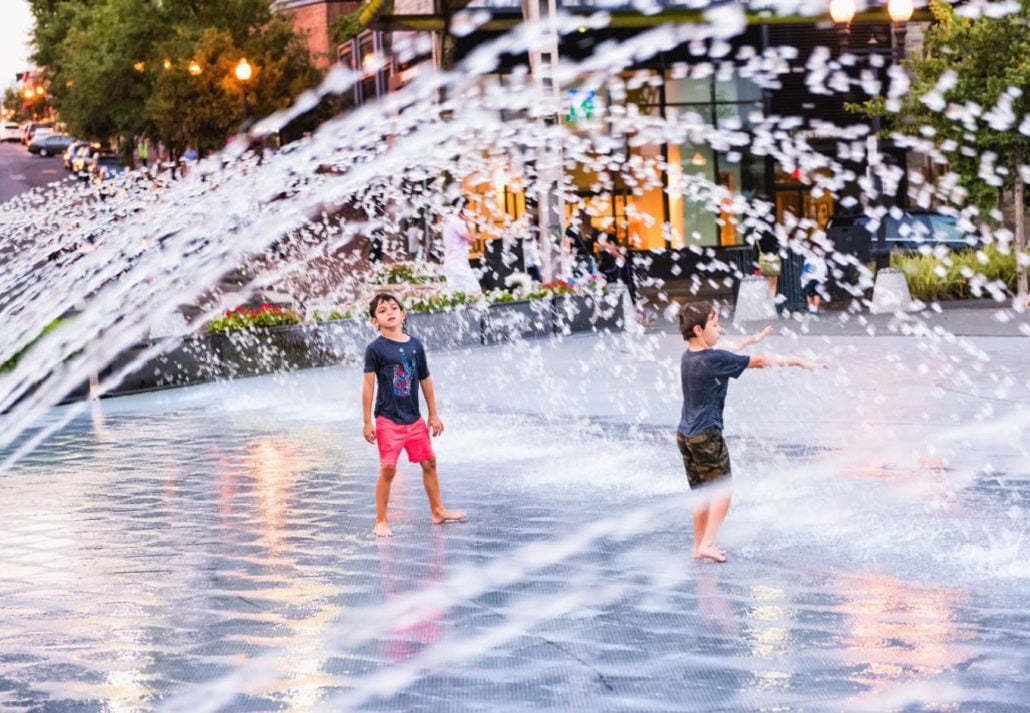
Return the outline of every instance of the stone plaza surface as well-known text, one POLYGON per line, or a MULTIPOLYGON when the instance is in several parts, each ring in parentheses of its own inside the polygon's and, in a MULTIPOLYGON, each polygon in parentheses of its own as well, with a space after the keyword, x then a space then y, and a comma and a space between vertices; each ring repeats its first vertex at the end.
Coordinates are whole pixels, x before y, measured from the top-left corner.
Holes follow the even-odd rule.
POLYGON ((0 711, 200 711, 329 710, 423 711, 1026 710, 1030 701, 1030 541, 1027 520, 1030 480, 1027 340, 1015 325, 983 333, 995 316, 949 314, 951 331, 904 337, 881 318, 875 338, 859 322, 780 322, 780 333, 750 352, 804 354, 830 361, 830 371, 752 370, 730 385, 726 429, 734 464, 735 500, 721 537, 729 564, 701 564, 690 560, 690 500, 673 438, 679 407, 678 360, 684 344, 668 328, 640 337, 582 336, 429 354, 446 431, 436 442, 445 503, 470 512, 467 523, 430 526, 417 467, 403 465, 392 495, 393 539, 371 537, 376 452, 360 438, 360 367, 331 367, 94 402, 4 474, 0 517, 0 711))

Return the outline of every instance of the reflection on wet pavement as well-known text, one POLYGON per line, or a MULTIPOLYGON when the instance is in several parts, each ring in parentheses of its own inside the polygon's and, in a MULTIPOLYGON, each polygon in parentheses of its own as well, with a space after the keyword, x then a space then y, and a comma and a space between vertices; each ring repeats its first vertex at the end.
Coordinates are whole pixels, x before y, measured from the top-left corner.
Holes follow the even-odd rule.
MULTIPOLYGON (((795 375, 762 375, 731 399, 737 494, 726 529, 727 566, 699 564, 689 560, 689 499, 663 424, 675 401, 653 400, 646 415, 627 422, 576 390, 576 373, 592 359, 611 360, 585 340, 559 345, 549 357, 551 386, 573 393, 567 413, 537 413, 513 395, 505 414, 475 412, 481 393, 457 386, 461 368, 475 366, 486 385, 491 379, 489 352, 438 356, 435 362, 449 431, 437 444, 445 497, 474 515, 467 523, 431 527, 417 470, 403 465, 392 496, 393 539, 372 538, 375 451, 362 442, 354 400, 355 369, 316 370, 283 380, 261 379, 100 403, 4 475, 7 496, 0 506, 0 710, 516 710, 936 709, 1014 710, 1030 697, 1025 519, 1030 477, 1018 451, 975 437, 955 452, 903 455, 870 439, 850 444, 841 404, 813 393, 803 419, 788 428, 773 406, 795 375)), ((878 428, 940 440, 952 415, 977 413, 976 399, 935 402, 914 398, 891 402, 892 414, 878 428), (922 419, 905 408, 931 413, 927 431, 911 430, 922 419)), ((635 376, 642 392, 654 377, 642 368, 635 376)), ((897 389, 923 387, 902 375, 897 389)))

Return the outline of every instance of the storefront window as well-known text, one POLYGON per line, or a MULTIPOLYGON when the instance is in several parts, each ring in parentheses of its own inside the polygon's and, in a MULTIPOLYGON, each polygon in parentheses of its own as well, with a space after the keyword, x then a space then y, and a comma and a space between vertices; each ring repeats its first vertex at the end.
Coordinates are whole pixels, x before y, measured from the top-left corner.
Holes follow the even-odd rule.
MULTIPOLYGON (((737 232, 737 218, 731 209, 733 194, 755 195, 765 184, 765 159, 747 154, 746 149, 714 151, 710 145, 687 142, 679 146, 669 145, 670 177, 669 223, 673 233, 672 247, 678 247, 679 237, 687 244, 697 244, 706 246, 739 244, 743 238, 737 232), (716 199, 714 207, 708 199, 713 187, 722 187, 731 193, 716 199), (707 182, 705 186, 692 183, 692 177, 707 182)), ((715 76, 701 78, 681 77, 681 68, 670 74, 667 83, 667 110, 700 114, 703 122, 719 129, 730 131, 748 131, 762 116, 762 89, 749 79, 737 76, 725 79, 715 76)))

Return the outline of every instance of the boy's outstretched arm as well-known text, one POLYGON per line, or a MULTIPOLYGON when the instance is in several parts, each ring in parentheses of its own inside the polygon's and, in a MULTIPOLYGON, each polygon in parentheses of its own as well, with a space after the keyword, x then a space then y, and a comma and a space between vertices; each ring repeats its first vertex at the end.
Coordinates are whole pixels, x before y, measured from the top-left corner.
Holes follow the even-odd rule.
POLYGON ((786 366, 797 367, 813 370, 827 369, 829 365, 822 363, 796 357, 783 357, 771 355, 754 355, 750 357, 748 368, 762 368, 786 366))
POLYGON ((428 423, 430 431, 434 437, 443 433, 444 429, 444 425, 438 416, 435 401, 435 394, 431 377, 427 377, 420 382, 422 387, 426 402, 428 411, 428 423))
POLYGON ((364 374, 362 389, 362 410, 364 426, 363 427, 363 433, 365 440, 370 443, 374 443, 376 439, 375 427, 372 418, 372 408, 375 380, 375 373, 370 372, 364 374))
POLYGON ((752 335, 747 335, 737 340, 732 340, 725 342, 724 347, 734 352, 760 342, 775 331, 773 326, 767 326, 762 331, 752 335))

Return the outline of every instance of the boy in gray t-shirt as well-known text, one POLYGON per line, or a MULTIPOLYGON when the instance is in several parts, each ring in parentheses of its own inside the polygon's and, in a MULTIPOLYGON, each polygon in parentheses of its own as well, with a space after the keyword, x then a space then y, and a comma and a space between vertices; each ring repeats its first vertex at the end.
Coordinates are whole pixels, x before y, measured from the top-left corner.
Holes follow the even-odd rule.
MULTIPOLYGON (((714 347, 722 333, 718 314, 708 301, 686 304, 679 314, 679 325, 682 336, 689 343, 681 361, 681 380, 684 400, 677 438, 690 488, 705 491, 710 486, 728 486, 731 473, 730 459, 723 434, 723 412, 729 379, 739 377, 745 369, 775 366, 795 366, 811 369, 825 369, 826 365, 802 359, 771 356, 745 356, 714 347)), ((694 535, 693 558, 725 562, 725 553, 715 545, 715 538, 730 506, 731 495, 728 487, 720 487, 700 494, 693 512, 694 535)), ((773 331, 768 327, 757 335, 744 338, 736 347, 742 347, 759 342, 773 331)))

